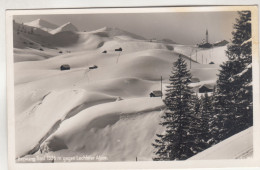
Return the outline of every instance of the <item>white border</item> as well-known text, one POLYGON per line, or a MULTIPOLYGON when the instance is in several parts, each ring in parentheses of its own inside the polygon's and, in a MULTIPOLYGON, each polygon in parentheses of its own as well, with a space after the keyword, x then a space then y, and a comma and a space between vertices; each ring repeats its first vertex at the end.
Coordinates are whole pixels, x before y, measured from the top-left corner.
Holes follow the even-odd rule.
MULTIPOLYGON (((168 163, 165 166, 165 162, 143 162, 133 163, 129 162, 111 163, 101 163, 104 164, 100 166, 100 163, 88 163, 88 166, 84 168, 92 169, 98 167, 108 169, 108 168, 113 169, 117 169, 119 165, 123 168, 154 168, 158 169, 159 168, 191 168, 199 167, 201 168, 206 167, 213 164, 208 161, 186 161, 184 162, 175 162, 174 164, 168 163)), ((254 77, 253 75, 254 86, 254 90, 258 90, 254 92, 254 102, 259 103, 259 72, 258 65, 259 67, 258 49, 258 34, 256 33, 253 37, 253 42, 255 42, 253 46, 254 51, 253 58, 254 63, 253 65, 254 77)), ((60 163, 58 164, 46 164, 42 165, 40 164, 36 165, 26 164, 21 164, 10 167, 11 169, 16 168, 21 169, 19 168, 26 169, 47 169, 51 168, 60 169, 69 169, 74 168, 72 169, 78 168, 76 169, 82 168, 83 163, 75 163, 67 164, 60 163)), ((230 161, 214 161, 214 167, 241 167, 248 166, 248 163, 252 165, 257 165, 256 160, 235 160, 230 161)), ((256 117, 253 119, 255 120, 254 125, 254 134, 259 136, 259 127, 256 120, 259 120, 259 115, 255 114, 256 117)), ((8 65, 8 82, 12 82, 12 67, 11 65, 8 65)), ((7 47, 8 56, 12 56, 12 43, 8 42, 7 44, 8 48, 7 47)), ((259 110, 259 104, 254 104, 254 113, 257 113, 259 110)), ((30 14, 38 14, 42 11, 33 10, 29 10, 30 14)), ((7 37, 12 39, 12 34, 10 34, 11 29, 7 29, 7 37)), ((257 27, 252 27, 257 29, 255 30, 257 33, 258 27, 258 21, 256 18, 252 24, 257 24, 257 27)), ((100 13, 102 9, 88 9, 88 11, 95 11, 100 13)), ((154 10, 153 12, 159 12, 157 7, 153 9, 149 9, 149 11, 154 10)), ((65 13, 76 12, 72 9, 68 9, 65 13)), ((13 107, 9 107, 8 113, 13 112, 13 107)), ((255 141, 254 146, 259 146, 259 140, 255 141)), ((136 9, 130 9, 137 13, 140 8, 136 9)), ((123 12, 119 8, 114 10, 119 12, 121 13, 123 12)), ((63 12, 65 10, 55 10, 55 13, 59 12, 63 12)), ((206 11, 210 8, 205 7, 206 8, 199 8, 206 11)), ((50 14, 52 10, 47 10, 46 13, 50 14)), ((8 95, 12 96, 12 89, 8 95)), ((7 25, 13 24, 12 22, 8 22, 7 25)), ((10 146, 14 141, 10 140, 10 146)), ((10 122, 12 126, 12 119, 9 119, 10 122)), ((226 7, 220 7, 225 10, 226 7)), ((9 11, 6 16, 9 17, 9 11)), ((144 13, 147 9, 143 9, 144 13)), ((259 155, 254 155, 258 158, 259 155)), ((81 8, 79 11, 83 11, 81 8)), ((108 9, 109 11, 114 9, 108 9)), ((8 148, 12 150, 12 147, 8 148)), ((257 148, 259 152, 259 147, 257 147, 257 148)), ((25 10, 21 13, 26 12, 25 10)), ((7 62, 10 64, 10 61, 7 62)), ((258 14, 254 15, 257 16, 258 14)))

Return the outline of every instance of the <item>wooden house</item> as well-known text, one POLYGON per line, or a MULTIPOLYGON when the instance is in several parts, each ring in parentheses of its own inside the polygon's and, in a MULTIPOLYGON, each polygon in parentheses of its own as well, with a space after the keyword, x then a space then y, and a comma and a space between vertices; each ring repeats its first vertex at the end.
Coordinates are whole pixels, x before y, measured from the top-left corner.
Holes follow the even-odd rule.
POLYGON ((70 65, 66 64, 64 64, 60 66, 60 69, 61 71, 66 70, 70 70, 70 65))
POLYGON ((92 66, 90 66, 89 69, 97 69, 99 67, 95 65, 92 66))
POLYGON ((199 93, 204 93, 213 92, 214 86, 213 85, 203 84, 205 85, 201 85, 199 88, 199 93))
POLYGON ((117 51, 122 51, 122 50, 121 46, 120 48, 114 50, 117 51))
POLYGON ((160 97, 164 94, 161 93, 163 92, 159 90, 155 90, 150 93, 150 97, 160 97))

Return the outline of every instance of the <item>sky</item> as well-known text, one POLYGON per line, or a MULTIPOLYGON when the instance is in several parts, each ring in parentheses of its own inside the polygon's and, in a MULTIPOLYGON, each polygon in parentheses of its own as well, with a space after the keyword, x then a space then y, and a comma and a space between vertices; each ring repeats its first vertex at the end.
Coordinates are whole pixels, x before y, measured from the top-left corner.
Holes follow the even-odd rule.
POLYGON ((114 27, 139 35, 148 39, 170 39, 181 44, 199 44, 205 37, 206 28, 208 29, 209 35, 209 42, 211 43, 225 39, 229 41, 232 37, 233 25, 238 15, 236 11, 224 12, 192 12, 158 13, 128 13, 106 14, 68 14, 46 15, 18 15, 14 16, 15 21, 21 23, 29 22, 39 18, 57 25, 61 25, 70 22, 74 25, 81 31, 91 31, 105 27, 114 27))

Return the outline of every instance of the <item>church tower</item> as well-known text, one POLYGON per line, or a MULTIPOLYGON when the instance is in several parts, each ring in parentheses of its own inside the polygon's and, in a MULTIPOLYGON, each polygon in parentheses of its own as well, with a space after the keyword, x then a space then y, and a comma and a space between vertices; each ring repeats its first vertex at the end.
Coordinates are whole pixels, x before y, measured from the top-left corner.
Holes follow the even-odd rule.
POLYGON ((208 30, 206 28, 206 43, 210 43, 208 41, 208 30))

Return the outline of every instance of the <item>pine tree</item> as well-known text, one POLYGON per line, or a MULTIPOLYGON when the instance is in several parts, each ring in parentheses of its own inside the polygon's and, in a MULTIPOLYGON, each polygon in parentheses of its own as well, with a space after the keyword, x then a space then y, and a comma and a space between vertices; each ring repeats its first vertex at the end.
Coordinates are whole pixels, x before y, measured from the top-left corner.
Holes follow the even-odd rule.
POLYGON ((194 116, 193 117, 190 123, 190 130, 189 135, 192 135, 193 145, 191 148, 194 154, 196 154, 207 148, 208 147, 204 144, 206 143, 204 138, 205 134, 204 127, 203 129, 204 123, 208 123, 205 121, 204 122, 205 118, 202 115, 201 108, 202 110, 202 100, 198 97, 197 93, 196 95, 192 95, 191 100, 191 104, 193 104, 193 109, 192 109, 190 114, 194 116))
POLYGON ((216 112, 215 129, 218 129, 218 135, 215 137, 218 142, 253 125, 252 100, 252 58, 251 45, 252 47, 251 32, 251 11, 238 11, 239 17, 234 25, 234 30, 232 33, 233 36, 232 43, 228 48, 226 53, 229 59, 228 61, 222 64, 217 82, 216 93, 214 101, 216 106, 216 112))
POLYGON ((208 93, 204 93, 206 94, 201 98, 201 119, 200 117, 201 123, 201 135, 200 137, 204 146, 204 150, 205 149, 212 145, 214 141, 212 138, 211 132, 211 128, 213 121, 213 114, 214 116, 213 107, 213 100, 212 96, 209 96, 208 93))
POLYGON ((33 34, 34 33, 34 29, 32 28, 31 27, 30 34, 33 34))
POLYGON ((172 74, 169 79, 171 85, 167 86, 166 95, 164 102, 167 108, 162 118, 162 122, 160 124, 166 129, 164 134, 157 134, 157 138, 158 137, 152 145, 156 148, 156 157, 152 160, 184 160, 195 154, 194 153, 193 148, 197 140, 196 135, 196 122, 194 126, 194 123, 196 118, 193 113, 193 108, 191 100, 192 98, 192 93, 190 87, 188 86, 191 81, 191 75, 184 60, 179 56, 178 60, 174 64, 172 74))
POLYGON ((201 106, 201 101, 198 96, 198 94, 197 94, 193 96, 193 105, 194 109, 192 110, 194 110, 194 114, 197 115, 198 115, 202 112, 200 112, 201 106))

